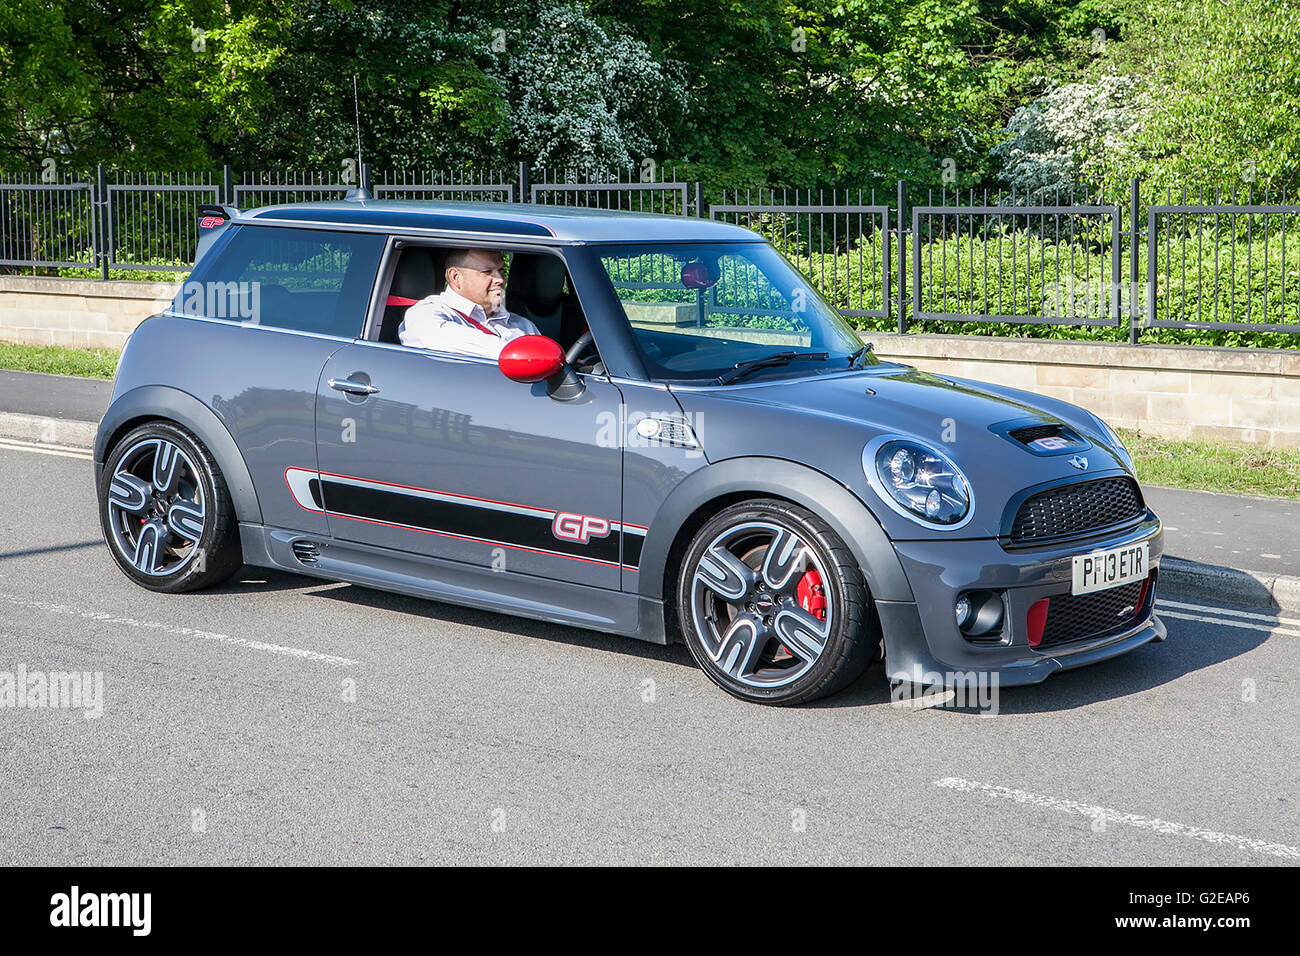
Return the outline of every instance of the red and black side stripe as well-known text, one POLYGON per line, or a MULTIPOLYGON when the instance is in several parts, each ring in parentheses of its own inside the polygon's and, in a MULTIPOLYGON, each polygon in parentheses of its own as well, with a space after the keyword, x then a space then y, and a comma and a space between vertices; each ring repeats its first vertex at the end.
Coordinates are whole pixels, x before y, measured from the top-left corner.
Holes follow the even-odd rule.
POLYGON ((306 469, 288 468, 285 481, 300 506, 342 518, 379 523, 412 530, 459 537, 589 562, 619 567, 622 548, 622 566, 637 569, 647 528, 610 521, 606 535, 591 534, 585 542, 566 539, 556 534, 557 512, 548 509, 491 500, 349 476, 310 472, 306 469))

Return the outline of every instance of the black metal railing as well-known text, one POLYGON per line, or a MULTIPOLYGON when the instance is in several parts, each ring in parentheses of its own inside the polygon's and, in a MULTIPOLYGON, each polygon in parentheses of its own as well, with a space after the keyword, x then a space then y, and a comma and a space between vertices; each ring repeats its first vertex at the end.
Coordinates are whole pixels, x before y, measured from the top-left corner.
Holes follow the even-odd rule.
POLYGON ((198 206, 218 202, 243 207, 343 198, 356 185, 383 199, 535 203, 702 217, 742 225, 767 237, 843 313, 873 328, 926 329, 941 323, 1014 323, 1124 329, 1134 343, 1145 328, 1300 333, 1300 206, 1281 196, 1246 194, 1145 193, 1135 180, 1125 196, 1023 195, 941 189, 915 195, 903 181, 887 197, 865 190, 720 189, 706 206, 703 184, 648 162, 636 169, 594 174, 514 168, 476 171, 387 171, 372 175, 370 167, 349 162, 333 171, 151 174, 105 172, 63 181, 44 175, 0 177, 0 270, 55 270, 57 275, 91 271, 107 279, 111 270, 185 272, 193 262, 198 206))

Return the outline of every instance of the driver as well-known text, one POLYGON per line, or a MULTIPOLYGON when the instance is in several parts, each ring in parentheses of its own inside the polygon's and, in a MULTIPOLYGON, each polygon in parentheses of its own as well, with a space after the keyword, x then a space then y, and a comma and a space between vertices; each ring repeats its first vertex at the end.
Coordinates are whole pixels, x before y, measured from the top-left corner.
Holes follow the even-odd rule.
POLYGON ((538 328, 529 320, 504 308, 504 261, 500 251, 480 249, 455 249, 448 254, 445 262, 446 288, 443 292, 429 296, 409 307, 399 328, 399 341, 405 346, 491 358, 496 359, 508 341, 524 335, 540 334, 538 328))

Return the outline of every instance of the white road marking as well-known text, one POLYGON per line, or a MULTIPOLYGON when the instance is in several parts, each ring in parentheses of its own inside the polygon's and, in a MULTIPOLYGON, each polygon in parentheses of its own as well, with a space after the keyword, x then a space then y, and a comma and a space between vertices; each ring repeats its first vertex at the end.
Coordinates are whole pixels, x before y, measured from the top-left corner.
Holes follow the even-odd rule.
POLYGON ((1293 630, 1261 624, 1257 624, 1238 620, 1214 618, 1165 610, 1160 610, 1160 616, 1245 629, 1251 629, 1261 631, 1280 636, 1300 637, 1300 630, 1293 630))
POLYGON ((1261 552, 1259 557, 1267 559, 1281 560, 1281 554, 1267 553, 1261 552))
POLYGON ((0 438, 0 448, 32 452, 84 460, 92 460, 92 453, 67 446, 52 446, 52 445, 7 438, 0 438))
POLYGON ((940 707, 956 698, 956 690, 948 689, 940 690, 936 689, 916 697, 901 697, 894 700, 891 694, 890 706, 905 709, 928 709, 940 707))
POLYGON ((1052 797, 1026 791, 966 780, 961 778, 951 777, 935 781, 936 786, 961 792, 979 793, 989 796, 1067 813, 1075 813, 1109 823, 1122 824, 1159 833, 1177 835, 1247 851, 1266 854, 1290 860, 1300 861, 1300 848, 1186 825, 1178 823, 1052 797))
POLYGON ((1228 617, 1238 617, 1255 621, 1272 622, 1280 624, 1300 626, 1300 619, 1283 617, 1273 614, 1267 614, 1210 606, 1201 605, 1169 600, 1161 598, 1158 603, 1162 608, 1167 607, 1177 608, 1186 611, 1198 611, 1228 617))
POLYGON ((359 661, 309 650, 259 641, 169 624, 116 616, 108 613, 88 611, 65 605, 27 600, 9 595, 0 594, 0 601, 14 606, 77 617, 106 623, 161 631, 168 634, 202 639, 269 653, 325 663, 336 666, 350 666, 359 665, 359 661))

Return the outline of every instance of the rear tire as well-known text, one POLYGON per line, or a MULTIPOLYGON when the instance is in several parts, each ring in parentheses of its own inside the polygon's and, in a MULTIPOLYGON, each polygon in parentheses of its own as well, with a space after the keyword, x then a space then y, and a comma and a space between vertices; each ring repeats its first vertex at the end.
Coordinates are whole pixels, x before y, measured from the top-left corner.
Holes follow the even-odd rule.
POLYGON ((194 435, 177 425, 162 421, 149 423, 132 430, 112 448, 105 463, 99 498, 100 525, 114 560, 126 576, 140 586, 163 593, 179 593, 223 583, 243 565, 237 522, 229 491, 215 459, 194 435))
POLYGON ((777 499, 758 499, 729 506, 705 523, 686 549, 677 583, 677 616, 684 639, 695 661, 716 684, 742 700, 772 705, 798 705, 836 693, 857 679, 877 655, 880 642, 878 622, 871 611, 868 589, 850 550, 829 526, 809 510, 777 499))

